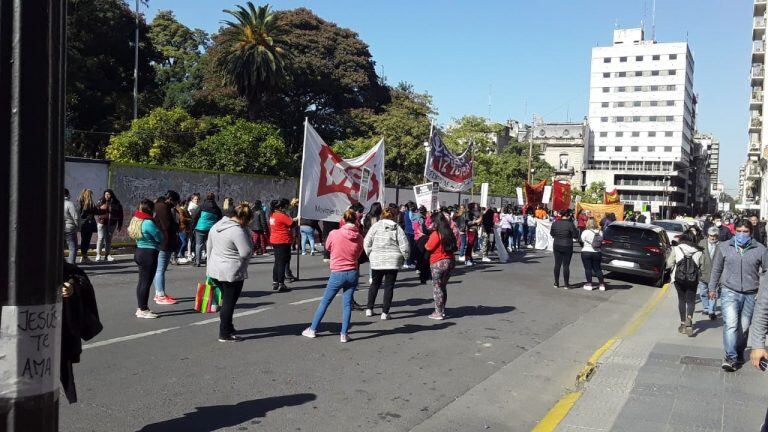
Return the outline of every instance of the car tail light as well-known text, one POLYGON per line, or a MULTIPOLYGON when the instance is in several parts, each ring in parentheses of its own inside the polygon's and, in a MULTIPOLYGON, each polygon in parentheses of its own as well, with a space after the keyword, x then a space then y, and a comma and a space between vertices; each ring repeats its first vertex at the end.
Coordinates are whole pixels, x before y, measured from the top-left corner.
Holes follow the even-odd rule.
POLYGON ((645 246, 644 249, 645 250, 655 254, 662 254, 663 252, 661 248, 656 246, 645 246))
POLYGON ((654 272, 658 273, 660 271, 659 268, 660 267, 654 266, 653 269, 654 272))
POLYGON ((613 243, 613 241, 611 240, 605 240, 605 238, 602 242, 602 244, 603 246, 608 245, 612 245, 613 243))

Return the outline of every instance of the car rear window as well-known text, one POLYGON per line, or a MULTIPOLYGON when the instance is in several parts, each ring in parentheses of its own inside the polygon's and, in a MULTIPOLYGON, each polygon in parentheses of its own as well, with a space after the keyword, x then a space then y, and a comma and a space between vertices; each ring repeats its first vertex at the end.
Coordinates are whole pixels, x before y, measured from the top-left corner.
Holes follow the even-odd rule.
POLYGON ((666 230, 667 231, 679 232, 683 232, 685 231, 684 226, 683 224, 671 222, 666 222, 654 221, 656 222, 652 222, 652 225, 658 226, 666 230))
POLYGON ((604 235, 604 239, 618 242, 629 243, 633 243, 645 245, 660 245, 660 240, 659 235, 654 231, 649 229, 624 226, 609 225, 605 230, 604 235))

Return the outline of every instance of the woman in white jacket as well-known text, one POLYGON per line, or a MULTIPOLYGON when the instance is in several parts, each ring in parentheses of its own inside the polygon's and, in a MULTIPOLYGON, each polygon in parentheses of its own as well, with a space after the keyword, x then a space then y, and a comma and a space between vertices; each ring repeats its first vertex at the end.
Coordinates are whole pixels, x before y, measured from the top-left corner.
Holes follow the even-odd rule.
POLYGON ((384 295, 381 320, 389 319, 389 313, 393 295, 393 291, 398 272, 408 258, 410 253, 408 240, 403 230, 396 221, 398 216, 397 206, 391 204, 381 213, 381 219, 371 227, 364 239, 364 249, 369 258, 372 277, 372 282, 369 289, 366 316, 371 317, 378 292, 383 280, 384 295))
POLYGON ((690 232, 686 232, 679 239, 679 244, 673 247, 675 265, 672 272, 671 278, 674 283, 678 297, 678 307, 681 324, 678 329, 679 333, 685 334, 689 337, 693 335, 693 329, 692 322, 694 311, 695 301, 703 256, 702 250, 697 247, 696 240, 690 232), (689 265, 682 261, 687 257, 691 257, 693 263, 693 267, 689 269, 689 265))

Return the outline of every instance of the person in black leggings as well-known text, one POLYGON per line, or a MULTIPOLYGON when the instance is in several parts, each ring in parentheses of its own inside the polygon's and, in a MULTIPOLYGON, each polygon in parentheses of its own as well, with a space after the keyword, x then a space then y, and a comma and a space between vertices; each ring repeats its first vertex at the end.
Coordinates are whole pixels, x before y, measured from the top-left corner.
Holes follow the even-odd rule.
POLYGON ((562 288, 568 289, 570 280, 570 263, 573 252, 573 241, 579 238, 579 234, 577 228, 567 217, 567 211, 561 211, 559 217, 552 225, 550 232, 554 240, 553 246, 554 258, 554 288, 560 288, 561 286, 559 283, 561 266, 563 274, 564 284, 562 288))
POLYGON ((679 333, 683 333, 690 337, 693 335, 693 317, 698 284, 698 278, 691 280, 682 276, 685 270, 680 268, 686 266, 681 262, 689 256, 693 261, 693 265, 699 269, 699 274, 702 262, 703 251, 698 248, 694 235, 689 231, 683 234, 678 240, 679 244, 673 247, 675 263, 675 267, 672 272, 672 278, 678 297, 678 307, 680 320, 679 333))

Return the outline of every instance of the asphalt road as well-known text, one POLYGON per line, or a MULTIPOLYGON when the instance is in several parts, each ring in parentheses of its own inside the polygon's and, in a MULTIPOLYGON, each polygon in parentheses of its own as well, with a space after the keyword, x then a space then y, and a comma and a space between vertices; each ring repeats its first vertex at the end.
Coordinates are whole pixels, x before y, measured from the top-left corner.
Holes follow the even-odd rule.
MULTIPOLYGON (((421 429, 446 430, 446 426, 424 428, 479 384, 492 382, 496 376, 513 385, 539 366, 532 353, 566 328, 579 336, 579 345, 598 346, 605 340, 601 331, 578 328, 589 317, 601 328, 601 319, 620 325, 626 314, 602 315, 611 303, 627 305, 651 296, 655 289, 626 281, 609 281, 613 291, 558 290, 552 287, 552 258, 547 252, 528 252, 509 264, 488 264, 467 270, 459 266, 448 287, 447 320, 438 322, 426 318, 432 310, 431 285, 419 285, 415 271, 400 272, 390 322, 353 313, 350 343, 340 344, 338 336, 341 312, 340 297, 334 301, 314 340, 301 337, 322 295, 328 271, 320 256, 302 258, 301 279, 288 294, 271 292, 271 257, 254 258, 233 323, 245 340, 239 343, 217 342, 218 317, 192 311, 195 283, 204 279, 204 268, 170 266, 167 276, 167 291, 181 300, 176 306, 149 306, 162 317, 153 321, 134 318, 136 267, 129 259, 86 267, 95 286, 104 332, 86 344, 81 363, 74 368, 80 401, 70 406, 62 396, 60 419, 62 431, 208 431, 213 430, 304 431, 408 431, 422 424, 421 429)), ((558 376, 552 385, 529 389, 537 396, 529 409, 494 430, 530 430, 531 420, 545 413, 573 381, 569 371, 567 380, 558 376)), ((583 270, 577 254, 572 263, 572 282, 583 282, 583 270)), ((362 303, 368 292, 358 292, 355 298, 362 303)), ((361 281, 367 281, 367 266, 363 267, 361 281)), ((478 423, 476 431, 490 427, 478 423)))

